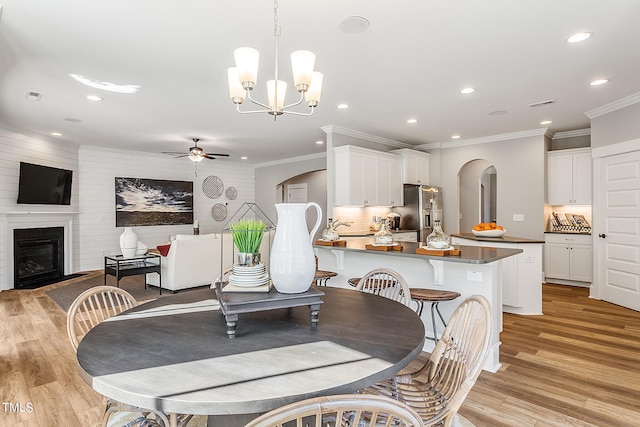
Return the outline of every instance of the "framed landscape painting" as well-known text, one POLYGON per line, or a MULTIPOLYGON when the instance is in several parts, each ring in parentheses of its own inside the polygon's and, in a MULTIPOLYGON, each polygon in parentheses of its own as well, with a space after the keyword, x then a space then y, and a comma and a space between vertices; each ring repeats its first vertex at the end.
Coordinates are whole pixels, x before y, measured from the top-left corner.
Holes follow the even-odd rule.
POLYGON ((116 177, 115 182, 116 216, 116 227, 193 224, 193 181, 179 181, 116 177))

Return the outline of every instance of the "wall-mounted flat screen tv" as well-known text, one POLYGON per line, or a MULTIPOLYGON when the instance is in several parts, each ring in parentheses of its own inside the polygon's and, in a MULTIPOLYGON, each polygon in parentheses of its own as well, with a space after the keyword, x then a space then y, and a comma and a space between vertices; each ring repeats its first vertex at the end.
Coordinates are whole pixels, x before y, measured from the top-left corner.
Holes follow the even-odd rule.
POLYGON ((19 186, 17 204, 24 204, 70 205, 72 185, 72 171, 63 169, 23 162, 20 163, 19 186))

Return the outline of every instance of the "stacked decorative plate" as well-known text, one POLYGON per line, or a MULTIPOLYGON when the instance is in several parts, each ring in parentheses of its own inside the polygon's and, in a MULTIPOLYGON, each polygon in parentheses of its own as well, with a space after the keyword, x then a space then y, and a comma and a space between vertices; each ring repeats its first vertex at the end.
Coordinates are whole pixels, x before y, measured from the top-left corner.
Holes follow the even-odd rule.
POLYGON ((228 278, 230 284, 241 287, 255 287, 264 285, 268 283, 270 279, 265 267, 264 263, 260 263, 254 266, 248 266, 232 265, 232 273, 228 278))

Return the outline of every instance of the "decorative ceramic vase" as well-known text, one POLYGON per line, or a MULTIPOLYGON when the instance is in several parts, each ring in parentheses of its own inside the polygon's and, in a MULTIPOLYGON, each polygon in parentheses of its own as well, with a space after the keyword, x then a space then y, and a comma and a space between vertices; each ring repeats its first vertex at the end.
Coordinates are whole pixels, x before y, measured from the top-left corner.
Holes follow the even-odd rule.
POLYGON ((132 257, 136 255, 138 238, 137 239, 137 234, 133 231, 131 227, 125 227, 124 232, 120 236, 120 245, 121 251, 123 256, 127 258, 132 257))
POLYGON ((322 220, 322 212, 320 207, 317 203, 312 202, 308 203, 288 203, 276 204, 278 219, 275 235, 270 254, 270 275, 274 286, 279 293, 303 293, 309 289, 315 275, 315 256, 312 245, 312 240, 322 220), (307 209, 312 206, 317 210, 317 219, 311 233, 308 232, 305 215, 307 209))
POLYGON ((427 247, 435 249, 446 249, 450 247, 450 238, 442 229, 441 225, 440 220, 434 220, 434 225, 433 232, 427 236, 427 247))

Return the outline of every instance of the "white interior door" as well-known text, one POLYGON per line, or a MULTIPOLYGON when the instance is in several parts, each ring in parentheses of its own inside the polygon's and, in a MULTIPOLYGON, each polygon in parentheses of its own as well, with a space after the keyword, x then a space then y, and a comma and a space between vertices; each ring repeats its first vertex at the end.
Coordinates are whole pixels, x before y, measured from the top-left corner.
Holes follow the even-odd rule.
POLYGON ((307 183, 300 183, 298 184, 289 184, 284 187, 286 187, 287 203, 307 203, 307 183))
POLYGON ((636 310, 640 310, 640 151, 634 152, 609 156, 602 159, 599 184, 603 194, 601 205, 602 219, 602 230, 596 238, 599 242, 602 265, 600 271, 601 299, 636 310))

